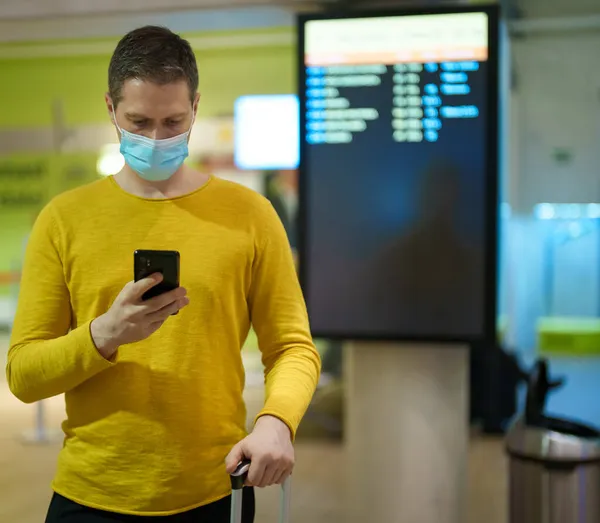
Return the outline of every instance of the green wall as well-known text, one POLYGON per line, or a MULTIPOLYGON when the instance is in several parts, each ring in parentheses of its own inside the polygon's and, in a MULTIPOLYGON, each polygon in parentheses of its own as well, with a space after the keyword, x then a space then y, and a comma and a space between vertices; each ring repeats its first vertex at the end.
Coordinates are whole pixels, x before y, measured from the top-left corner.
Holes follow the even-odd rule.
POLYGON ((96 171, 96 154, 91 152, 61 155, 50 153, 25 153, 0 157, 0 295, 6 294, 10 288, 5 282, 7 273, 19 270, 22 259, 25 242, 35 218, 46 202, 59 193, 92 181, 98 179, 96 171))
MULTIPOLYGON (((117 41, 106 40, 103 47, 108 51, 103 54, 39 58, 33 50, 29 58, 5 58, 14 50, 15 56, 22 56, 27 49, 38 49, 45 44, 0 44, 0 99, 2 103, 0 114, 0 128, 11 128, 52 125, 52 101, 58 98, 63 99, 67 122, 73 125, 106 121, 106 115, 103 97, 107 87, 107 70, 111 51, 117 41)), ((200 75, 200 89, 203 96, 199 115, 205 117, 232 113, 234 100, 244 94, 266 94, 295 92, 295 48, 291 45, 274 45, 276 46, 196 49, 200 75)), ((290 28, 265 31, 240 31, 233 33, 213 33, 209 35, 221 38, 260 35, 272 33, 290 34, 290 28)), ((72 50, 86 41, 68 43, 72 50)), ((47 47, 57 42, 46 42, 47 47)))

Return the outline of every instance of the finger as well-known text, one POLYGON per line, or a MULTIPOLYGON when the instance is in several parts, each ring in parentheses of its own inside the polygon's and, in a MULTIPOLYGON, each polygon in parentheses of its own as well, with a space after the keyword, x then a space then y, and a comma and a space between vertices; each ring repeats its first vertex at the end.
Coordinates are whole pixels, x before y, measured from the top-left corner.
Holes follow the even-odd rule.
POLYGON ((249 469, 248 478, 248 486, 256 486, 260 488, 262 487, 264 475, 265 475, 266 468, 264 464, 260 462, 252 462, 249 469))
POLYGON ((243 452, 241 443, 233 447, 229 454, 226 458, 225 462, 226 468, 228 474, 232 474, 236 469, 239 464, 245 457, 243 452))
POLYGON ((283 470, 279 472, 274 481, 273 484, 282 485, 291 474, 291 471, 288 469, 283 469, 283 470))
POLYGON ((178 300, 185 297, 187 293, 186 289, 182 287, 177 288, 145 301, 142 304, 143 309, 146 314, 150 314, 161 310, 174 303, 178 300))
POLYGON ((159 273, 155 273, 134 283, 131 287, 131 291, 133 299, 140 299, 144 293, 151 289, 163 280, 163 275, 159 273))
POLYGON ((171 304, 155 312, 148 314, 147 318, 150 323, 163 322, 171 316, 189 304, 189 298, 182 298, 171 304))
POLYGON ((281 473, 279 469, 276 465, 271 465, 265 469, 265 473, 264 474, 261 482, 258 486, 261 488, 265 488, 270 486, 276 483, 276 480, 281 473))

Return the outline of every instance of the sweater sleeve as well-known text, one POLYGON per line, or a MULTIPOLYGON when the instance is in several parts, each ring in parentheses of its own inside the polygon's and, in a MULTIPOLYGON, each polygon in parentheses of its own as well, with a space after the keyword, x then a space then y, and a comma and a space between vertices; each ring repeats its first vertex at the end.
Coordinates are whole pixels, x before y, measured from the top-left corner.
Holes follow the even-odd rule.
POLYGON ((114 364, 101 356, 92 340, 89 321, 71 330, 72 319, 70 297, 65 280, 58 230, 50 203, 40 214, 34 226, 26 247, 17 308, 9 348, 6 372, 9 388, 15 396, 25 403, 31 403, 69 391, 104 369, 114 364))
POLYGON ((311 401, 316 388, 321 368, 321 360, 312 340, 305 303, 298 279, 291 249, 283 225, 270 203, 261 234, 264 238, 254 263, 249 301, 252 324, 257 335, 265 371, 265 405, 256 418, 270 414, 283 421, 290 428, 293 438, 311 401))

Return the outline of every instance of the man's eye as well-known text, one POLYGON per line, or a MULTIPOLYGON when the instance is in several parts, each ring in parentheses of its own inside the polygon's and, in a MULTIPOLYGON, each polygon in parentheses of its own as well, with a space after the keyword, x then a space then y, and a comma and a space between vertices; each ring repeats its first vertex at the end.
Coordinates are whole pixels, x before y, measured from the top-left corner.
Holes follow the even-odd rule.
POLYGON ((134 125, 138 126, 142 126, 147 122, 144 120, 135 120, 137 121, 133 121, 134 125))
POLYGON ((180 120, 176 121, 175 120, 171 120, 166 123, 170 126, 175 126, 181 124, 181 122, 180 120))

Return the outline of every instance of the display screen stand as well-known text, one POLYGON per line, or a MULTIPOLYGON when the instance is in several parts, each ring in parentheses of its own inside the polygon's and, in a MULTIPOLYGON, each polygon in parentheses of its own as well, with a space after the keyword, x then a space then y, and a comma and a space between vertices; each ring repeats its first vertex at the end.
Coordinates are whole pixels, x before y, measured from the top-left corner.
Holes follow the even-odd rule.
POLYGON ((361 343, 347 343, 344 356, 347 388, 346 407, 347 481, 349 508, 355 518, 347 521, 443 523, 465 523, 469 429, 468 382, 469 354, 467 346, 402 345, 389 343, 361 343))

